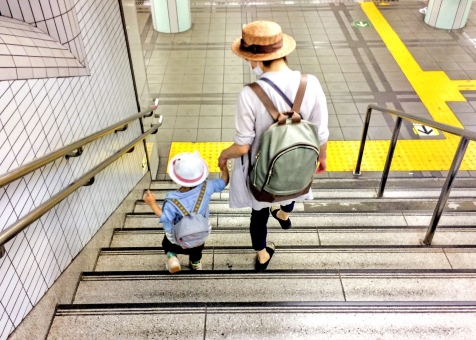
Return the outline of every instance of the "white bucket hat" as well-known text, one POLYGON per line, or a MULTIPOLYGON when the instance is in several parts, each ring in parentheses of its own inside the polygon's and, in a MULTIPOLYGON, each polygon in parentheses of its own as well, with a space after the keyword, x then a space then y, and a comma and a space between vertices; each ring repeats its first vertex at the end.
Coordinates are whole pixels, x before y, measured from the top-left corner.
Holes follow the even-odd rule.
POLYGON ((168 174, 175 183, 185 187, 193 187, 198 185, 205 181, 209 174, 209 169, 207 164, 201 157, 199 151, 196 151, 192 153, 180 153, 173 157, 168 166, 168 174))

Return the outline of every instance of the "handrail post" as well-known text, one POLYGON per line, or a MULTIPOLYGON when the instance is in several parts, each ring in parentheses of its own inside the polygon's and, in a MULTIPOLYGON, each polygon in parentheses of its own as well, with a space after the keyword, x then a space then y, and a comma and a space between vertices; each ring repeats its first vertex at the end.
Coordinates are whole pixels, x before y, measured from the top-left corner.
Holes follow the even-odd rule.
POLYGON ((394 128, 391 141, 390 143, 386 161, 382 175, 380 183, 379 190, 377 194, 377 198, 382 198, 383 194, 387 180, 393 158, 394 153, 400 129, 402 122, 402 117, 397 117, 394 128))
POLYGON ((352 173, 357 176, 361 175, 361 164, 363 156, 366 140, 370 121, 372 109, 369 107, 367 107, 366 118, 364 124, 361 140, 359 152, 357 161, 355 169, 352 173))
MULTIPOLYGON (((151 106, 151 111, 149 114, 145 115, 139 119, 140 122, 141 132, 144 133, 144 118, 153 117, 154 113, 158 106, 159 101, 159 97, 154 100, 154 105, 151 106)), ((151 164, 147 150, 147 143, 145 138, 143 142, 144 149, 148 171, 150 172, 152 168, 151 164)), ((155 134, 156 132, 152 133, 155 134)))
POLYGON ((460 141, 447 176, 445 183, 440 194, 440 196, 436 206, 429 226, 425 237, 422 243, 425 245, 431 245, 432 240, 448 198, 450 193, 453 182, 456 176, 460 166, 465 154, 469 141, 466 137, 463 136, 460 141))
MULTIPOLYGON (((148 153, 147 152, 147 143, 145 139, 142 142, 146 159, 147 166, 147 170, 150 172, 151 171, 151 167, 148 153)), ((150 115, 146 115, 140 118, 139 120, 141 133, 144 133, 145 130, 144 125, 144 118, 152 116, 152 115, 154 111, 152 110, 151 109, 150 115)), ((130 150, 129 152, 131 152, 130 150)), ((133 149, 132 150, 133 152, 133 149)))

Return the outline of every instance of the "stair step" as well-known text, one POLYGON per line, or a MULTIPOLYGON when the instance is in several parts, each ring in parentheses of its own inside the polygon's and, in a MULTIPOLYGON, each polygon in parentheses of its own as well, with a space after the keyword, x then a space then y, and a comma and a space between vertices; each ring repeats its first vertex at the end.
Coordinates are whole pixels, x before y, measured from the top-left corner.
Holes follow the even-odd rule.
MULTIPOLYGON (((325 228, 319 227, 295 227, 288 230, 284 230, 278 227, 268 227, 268 240, 278 245, 397 245, 418 245, 425 236, 427 227, 384 227, 380 228, 372 227, 367 228, 357 227, 329 227, 325 228)), ((110 246, 115 247, 160 247, 164 236, 163 228, 129 228, 115 230, 110 246)), ((246 247, 250 245, 250 236, 248 228, 216 227, 206 240, 207 247, 218 246, 239 246, 246 247)), ((476 244, 476 227, 459 228, 455 227, 439 227, 433 241, 433 245, 447 244, 469 245, 476 244)))
MULTIPOLYGON (((297 211, 292 213, 291 217, 293 225, 298 226, 375 226, 397 226, 401 225, 416 226, 429 226, 433 212, 429 211, 425 213, 417 212, 387 212, 357 213, 353 212, 339 213, 312 213, 308 212, 300 213, 297 211)), ((249 224, 250 218, 249 213, 239 214, 225 214, 210 214, 210 224, 214 227, 238 227, 249 228, 249 224)), ((470 212, 463 212, 457 213, 444 211, 441 217, 439 225, 444 226, 463 226, 476 225, 476 213, 470 212)), ((158 219, 153 213, 130 213, 126 215, 125 228, 147 228, 160 226, 158 219)), ((279 223, 274 218, 270 218, 268 224, 271 227, 279 227, 279 223)))
MULTIPOLYGON (((352 178, 325 178, 314 179, 312 186, 313 189, 343 189, 345 190, 350 188, 357 189, 378 189, 380 184, 381 177, 380 175, 375 178, 366 178, 362 177, 352 178)), ((385 190, 394 188, 401 189, 409 188, 418 190, 428 188, 433 189, 442 188, 446 180, 445 178, 418 178, 388 177, 385 190)), ((176 190, 179 186, 172 181, 152 181, 150 187, 151 190, 176 190)), ((452 186, 454 188, 476 188, 476 178, 457 178, 454 179, 452 186)))
MULTIPOLYGON (((164 235, 163 229, 124 229, 120 230, 115 230, 110 247, 154 247, 161 246, 164 235)), ((280 229, 270 229, 268 235, 269 239, 278 244, 287 245, 293 245, 306 244, 319 245, 319 240, 317 230, 314 226, 314 228, 304 229, 297 228, 287 231, 280 229)), ((250 240, 249 231, 243 228, 231 230, 213 230, 206 241, 207 246, 250 246, 250 240)), ((475 242, 476 240, 476 231, 475 233, 475 242)))
POLYGON ((406 269, 394 270, 312 270, 302 271, 290 270, 268 271, 264 273, 255 273, 251 271, 206 271, 198 273, 190 271, 172 275, 165 271, 158 272, 110 273, 84 273, 76 292, 74 303, 147 303, 172 302, 239 302, 294 301, 443 301, 476 301, 476 292, 474 288, 476 281, 476 270, 412 270, 406 269))
MULTIPOLYGON (((385 211, 393 212, 406 211, 433 211, 438 200, 401 198, 395 199, 374 199, 357 199, 348 200, 344 199, 332 200, 312 200, 301 203, 301 202, 296 203, 294 209, 293 213, 315 213, 324 212, 328 213, 339 212, 343 213, 352 212, 372 212, 376 211, 380 212, 385 211)), ((469 212, 476 211, 476 199, 461 199, 450 199, 446 202, 445 209, 448 211, 456 211, 469 212)), ((208 205, 211 213, 231 214, 244 213, 249 214, 252 208, 237 208, 233 209, 229 207, 229 203, 225 201, 213 201, 208 205)), ((134 210, 135 213, 146 213, 151 211, 150 207, 142 200, 138 200, 135 205, 134 210)), ((163 201, 158 201, 158 205, 162 206, 163 201)))
MULTIPOLYGON (((352 198, 356 199, 361 198, 375 198, 378 192, 378 188, 372 189, 364 189, 357 190, 353 189, 339 189, 313 190, 314 199, 338 199, 343 198, 348 199, 352 198)), ((441 193, 441 189, 426 188, 415 190, 414 188, 405 190, 392 188, 384 190, 383 198, 425 198, 438 199, 441 193)), ((450 193, 450 198, 468 198, 476 196, 476 189, 472 188, 453 188, 450 193)), ((226 189, 220 193, 214 193, 211 197, 211 201, 221 201, 229 199, 229 190, 226 189)), ((157 200, 164 201, 166 194, 171 190, 164 190, 154 189, 150 191, 155 195, 157 200)), ((148 191, 147 190, 144 190, 144 194, 148 191)))
POLYGON ((48 339, 76 339, 80 340, 99 339, 111 340, 120 339, 141 339, 160 334, 162 338, 195 339, 315 339, 317 334, 328 340, 355 339, 387 339, 398 340, 419 339, 446 340, 450 334, 452 340, 476 339, 474 323, 476 316, 476 303, 472 301, 396 302, 379 301, 375 302, 294 302, 279 302, 233 303, 233 302, 209 303, 92 304, 70 305, 58 305, 55 318, 52 323, 48 339))
MULTIPOLYGON (((394 268, 401 269, 409 268, 418 269, 463 269, 476 268, 476 245, 458 246, 421 246, 413 245, 399 246, 310 246, 284 246, 278 245, 269 267, 271 269, 296 269, 303 270, 311 268, 328 269, 350 269, 355 268, 378 269, 394 268)), ((165 269, 165 256, 162 247, 133 247, 129 248, 103 248, 100 253, 95 270, 100 271, 120 270, 125 271, 148 270, 160 270, 165 269)), ((206 246, 203 252, 202 262, 204 270, 252 270, 255 258, 255 251, 247 247, 210 247, 206 246)), ((188 268, 188 255, 178 255, 182 268, 188 268)))

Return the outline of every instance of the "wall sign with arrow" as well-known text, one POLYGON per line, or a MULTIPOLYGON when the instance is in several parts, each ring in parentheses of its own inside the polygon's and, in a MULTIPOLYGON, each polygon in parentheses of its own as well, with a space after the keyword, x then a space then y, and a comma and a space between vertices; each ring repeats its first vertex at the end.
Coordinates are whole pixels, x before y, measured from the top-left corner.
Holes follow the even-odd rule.
POLYGON ((422 136, 434 136, 439 135, 439 131, 433 128, 419 124, 415 124, 414 122, 413 126, 413 130, 415 133, 416 134, 422 136))

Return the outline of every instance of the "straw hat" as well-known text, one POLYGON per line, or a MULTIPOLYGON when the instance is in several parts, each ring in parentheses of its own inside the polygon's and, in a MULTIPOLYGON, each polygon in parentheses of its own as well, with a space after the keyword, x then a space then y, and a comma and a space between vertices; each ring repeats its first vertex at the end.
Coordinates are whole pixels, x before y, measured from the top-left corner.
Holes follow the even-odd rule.
POLYGON ((180 153, 173 157, 168 166, 168 174, 174 182, 184 187, 193 187, 198 185, 205 181, 209 174, 209 169, 207 164, 201 157, 199 151, 196 151, 192 153, 180 153))
POLYGON ((292 52, 296 46, 295 40, 291 37, 282 33, 281 27, 277 23, 268 21, 255 21, 243 26, 242 32, 242 36, 234 41, 231 46, 232 51, 237 55, 248 60, 261 61, 272 60, 281 58, 292 52))

